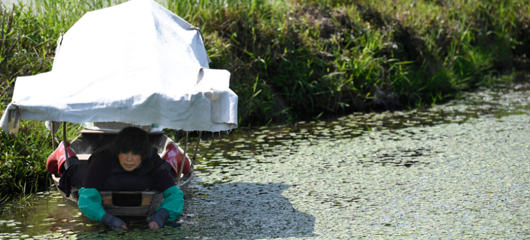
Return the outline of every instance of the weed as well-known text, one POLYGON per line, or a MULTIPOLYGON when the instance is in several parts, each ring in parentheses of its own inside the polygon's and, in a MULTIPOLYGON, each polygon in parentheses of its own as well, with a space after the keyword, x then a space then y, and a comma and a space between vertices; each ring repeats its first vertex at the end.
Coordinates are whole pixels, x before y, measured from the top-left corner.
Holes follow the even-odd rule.
MULTIPOLYGON (((443 0, 437 1, 389 0, 380 1, 352 0, 166 0, 162 2, 167 8, 202 30, 212 68, 227 69, 232 73, 231 87, 239 97, 239 124, 248 126, 278 122, 294 122, 304 119, 319 118, 326 114, 341 114, 349 112, 384 109, 392 110, 439 103, 478 86, 490 86, 496 76, 528 69, 530 53, 530 2, 522 0, 443 0)), ((0 106, 3 110, 9 102, 17 76, 32 75, 50 70, 58 37, 67 30, 88 11, 99 9, 124 1, 98 0, 38 0, 26 5, 14 5, 11 10, 1 9, 0 16, 0 106)), ((0 192, 32 192, 43 183, 45 157, 51 152, 51 138, 42 123, 23 121, 21 133, 15 137, 0 132, 0 179, 0 192)))

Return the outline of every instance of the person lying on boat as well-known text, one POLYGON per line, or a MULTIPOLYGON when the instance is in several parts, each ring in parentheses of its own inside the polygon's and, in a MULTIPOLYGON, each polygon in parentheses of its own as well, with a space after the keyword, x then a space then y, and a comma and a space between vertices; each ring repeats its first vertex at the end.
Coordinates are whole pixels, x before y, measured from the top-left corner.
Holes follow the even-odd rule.
MULTIPOLYGON (((180 216, 184 204, 183 193, 175 183, 175 175, 170 172, 172 166, 161 158, 157 153, 156 148, 151 147, 147 134, 144 130, 134 127, 127 127, 120 131, 114 143, 95 151, 86 163, 80 163, 74 152, 67 143, 70 167, 64 172, 65 149, 62 141, 57 149, 49 157, 46 165, 48 172, 62 174, 58 187, 69 196, 71 186, 81 186, 78 192, 78 206, 82 213, 92 220, 101 222, 115 229, 127 229, 126 225, 121 219, 106 212, 103 207, 100 191, 136 191, 157 190, 163 193, 164 199, 153 216, 149 220, 149 228, 154 229, 163 227, 165 220, 174 221, 180 216)), ((167 159, 178 154, 178 147, 173 143, 162 158, 167 159)), ((185 174, 190 171, 189 159, 186 159, 183 172, 185 174)))

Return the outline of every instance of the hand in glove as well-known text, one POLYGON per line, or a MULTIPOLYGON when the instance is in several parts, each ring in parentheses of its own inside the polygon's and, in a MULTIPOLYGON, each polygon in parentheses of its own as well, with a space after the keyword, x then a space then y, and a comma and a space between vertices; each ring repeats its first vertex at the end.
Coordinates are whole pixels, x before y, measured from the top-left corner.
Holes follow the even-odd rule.
POLYGON ((102 219, 102 223, 106 224, 114 230, 121 229, 128 229, 125 224, 121 219, 107 213, 106 212, 102 219))
POLYGON ((162 227, 163 227, 165 220, 169 217, 169 213, 166 209, 162 208, 156 212, 151 218, 149 222, 149 228, 152 229, 156 229, 162 227))

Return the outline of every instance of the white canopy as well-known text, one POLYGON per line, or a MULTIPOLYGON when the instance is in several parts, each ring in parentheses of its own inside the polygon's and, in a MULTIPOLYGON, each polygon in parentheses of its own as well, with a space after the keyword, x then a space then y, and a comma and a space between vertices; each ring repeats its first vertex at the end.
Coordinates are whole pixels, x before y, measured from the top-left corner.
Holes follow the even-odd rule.
POLYGON ((200 31, 189 23, 169 11, 152 0, 134 0, 119 5, 87 13, 59 39, 52 71, 37 75, 17 78, 12 101, 4 113, 0 122, 4 131, 17 132, 20 118, 33 120, 80 123, 89 122, 121 122, 139 125, 147 125, 157 123, 167 128, 204 131, 224 131, 237 127, 237 95, 229 89, 230 72, 223 70, 209 69, 209 62, 200 31))

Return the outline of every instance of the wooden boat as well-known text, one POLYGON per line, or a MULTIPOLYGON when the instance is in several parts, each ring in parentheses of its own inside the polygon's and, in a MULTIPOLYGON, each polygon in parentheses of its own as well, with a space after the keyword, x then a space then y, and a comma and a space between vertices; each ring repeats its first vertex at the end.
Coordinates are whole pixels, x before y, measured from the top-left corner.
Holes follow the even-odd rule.
MULTIPOLYGON (((155 191, 101 191, 102 201, 102 205, 108 213, 117 216, 145 216, 150 217, 156 210, 163 200, 162 193, 155 191)), ((71 147, 75 152, 80 161, 87 161, 91 154, 91 149, 95 146, 105 145, 114 141, 119 131, 105 130, 90 130, 84 129, 78 137, 71 142, 71 147)), ((168 137, 161 131, 148 132, 149 142, 158 149, 158 154, 162 156, 167 145, 174 141, 168 137)), ((58 190, 62 196, 71 201, 77 203, 79 197, 77 188, 72 188, 70 196, 66 197, 66 194, 58 188, 60 176, 55 173, 52 177, 58 190)), ((186 174, 181 175, 180 183, 178 183, 179 188, 185 193, 193 177, 193 163, 191 163, 190 172, 186 174)), ((176 184, 178 178, 175 178, 176 184)))

